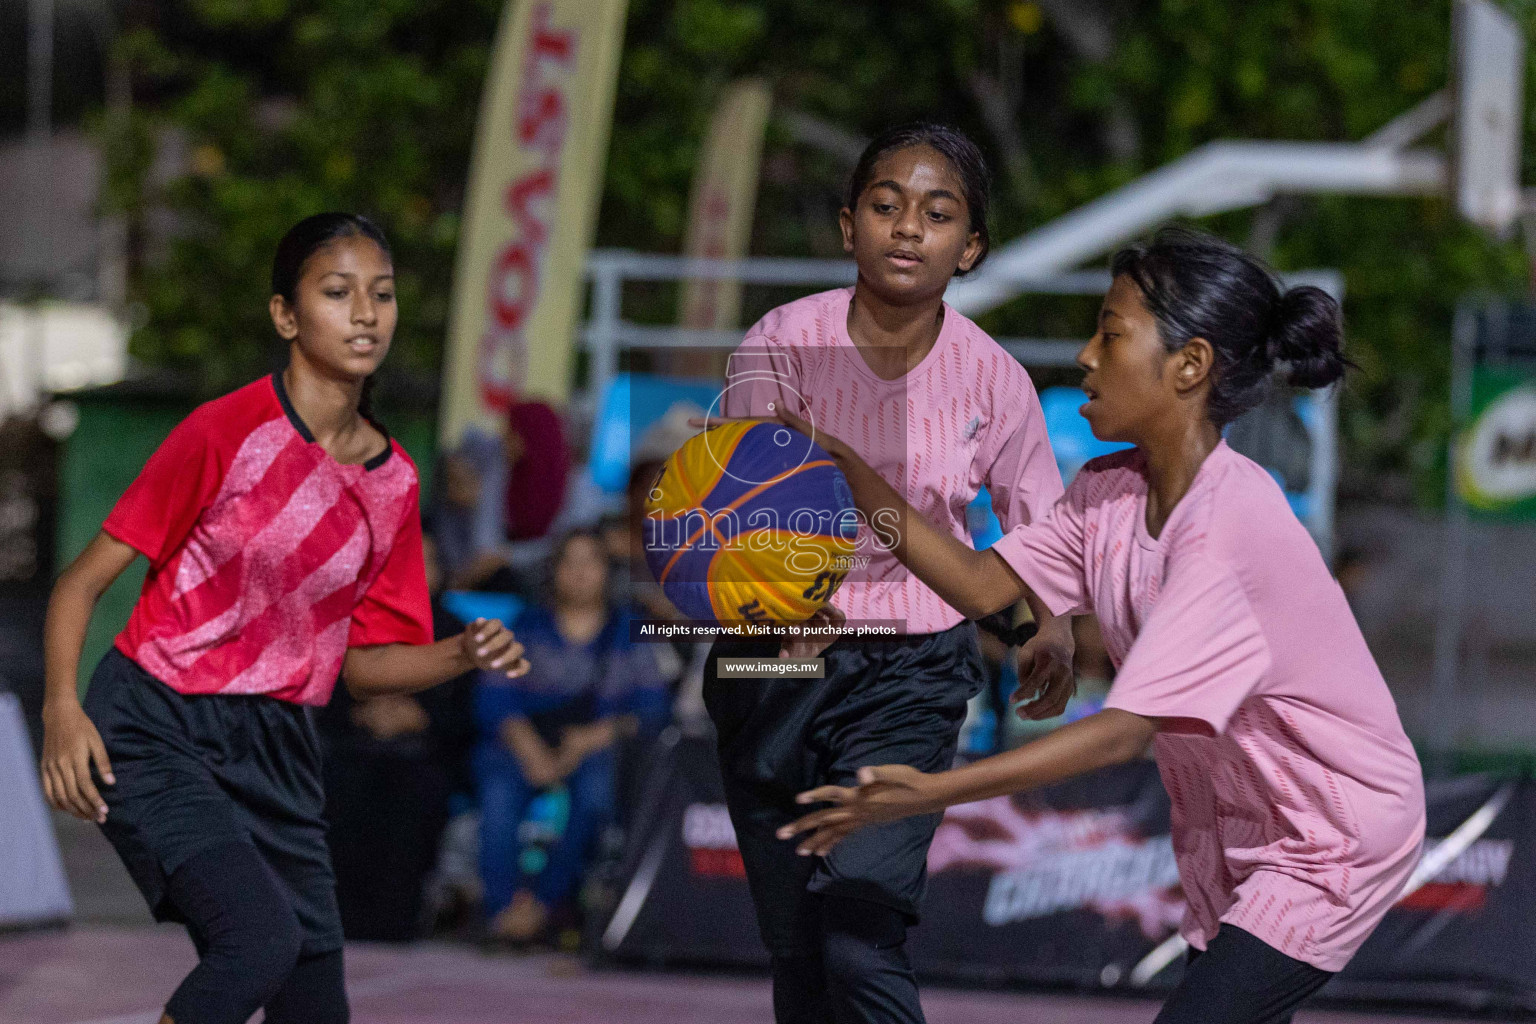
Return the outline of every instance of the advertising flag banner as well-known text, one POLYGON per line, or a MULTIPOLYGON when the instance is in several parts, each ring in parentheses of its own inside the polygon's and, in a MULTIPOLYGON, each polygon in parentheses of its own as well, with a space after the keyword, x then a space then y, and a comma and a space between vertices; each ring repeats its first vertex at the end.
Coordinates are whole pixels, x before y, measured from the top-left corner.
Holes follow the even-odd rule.
MULTIPOLYGON (((692 188, 684 253, 690 257, 730 260, 744 258, 748 249, 758 188, 759 170, 766 126, 771 104, 771 91, 766 81, 748 78, 731 84, 725 91, 713 115, 692 188)), ((726 330, 738 327, 742 287, 736 280, 687 280, 682 293, 680 325, 691 328, 726 330)))
POLYGON ((471 424, 500 433, 508 407, 521 396, 562 402, 570 388, 576 323, 582 291, 582 269, 599 207, 627 0, 510 0, 501 24, 483 96, 458 248, 440 417, 440 437, 451 446, 471 424))

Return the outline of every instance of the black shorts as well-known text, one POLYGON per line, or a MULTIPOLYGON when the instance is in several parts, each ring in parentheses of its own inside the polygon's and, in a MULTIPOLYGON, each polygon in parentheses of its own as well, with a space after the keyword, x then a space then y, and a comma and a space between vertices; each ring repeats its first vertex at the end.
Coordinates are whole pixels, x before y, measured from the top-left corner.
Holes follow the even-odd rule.
POLYGON ((327 843, 319 741, 308 708, 265 696, 184 695, 168 687, 115 648, 103 657, 93 676, 83 707, 102 736, 117 783, 110 787, 94 779, 109 808, 108 819, 101 828, 122 859, 157 920, 185 922, 181 913, 167 898, 167 878, 193 855, 231 841, 253 844, 289 901, 305 935, 301 955, 310 956, 341 948, 344 941, 327 843))
POLYGON ((720 641, 711 649, 702 697, 716 727, 728 807, 735 827, 765 943, 775 956, 798 956, 815 948, 818 916, 808 893, 826 893, 873 901, 894 908, 915 923, 925 884, 927 850, 942 814, 916 816, 862 830, 846 838, 824 858, 800 857, 793 842, 777 839, 775 830, 809 810, 793 801, 798 792, 824 784, 851 784, 859 767, 899 762, 931 773, 951 767, 968 700, 985 686, 974 624, 967 622, 943 632, 870 642, 837 641, 824 652, 825 677, 819 680, 719 679, 715 664, 717 657, 774 657, 778 641, 720 641))
POLYGON ((1334 974, 1287 956, 1246 931, 1224 922, 1204 952, 1190 949, 1183 978, 1161 1010, 1153 1024, 1289 1024, 1296 1009, 1332 978, 1334 974))

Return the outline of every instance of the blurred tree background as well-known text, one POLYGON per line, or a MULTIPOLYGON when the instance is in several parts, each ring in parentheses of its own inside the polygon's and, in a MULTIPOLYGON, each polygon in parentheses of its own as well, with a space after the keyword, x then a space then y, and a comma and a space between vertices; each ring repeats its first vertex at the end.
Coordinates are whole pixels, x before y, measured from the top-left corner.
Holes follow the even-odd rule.
MULTIPOLYGON (((752 252, 783 255, 841 256, 835 217, 846 175, 863 140, 888 124, 920 117, 956 123, 980 140, 998 174, 992 237, 1003 242, 1216 138, 1357 141, 1447 83, 1451 0, 907 0, 897 3, 808 0, 632 0, 597 245, 677 252, 695 160, 720 86, 744 74, 767 76, 776 90, 752 252)), ((111 157, 107 207, 126 216, 134 240, 155 216, 178 224, 169 245, 134 247, 130 291, 141 311, 132 351, 150 364, 194 367, 211 391, 232 386, 278 359, 266 315, 268 260, 278 236, 299 216, 325 208, 354 208, 376 215, 394 240, 403 318, 394 372, 431 382, 440 364, 459 216, 479 95, 502 0, 127 0, 116 56, 131 70, 132 114, 93 119, 111 157), (156 178, 164 138, 179 139, 185 172, 156 178)), ((1476 288, 1516 294, 1528 288, 1528 261, 1518 242, 1496 243, 1459 221, 1448 199, 1289 198, 1204 225, 1289 268, 1338 267, 1346 276, 1349 352, 1362 368, 1344 394, 1344 494, 1436 505, 1443 491, 1451 315, 1458 295, 1476 288)), ((992 332, 1082 336, 1092 306, 1018 301, 982 319, 992 332)), ((1536 28, 1536 0, 1506 0, 1528 28, 1536 28)), ((640 315, 666 316, 665 300, 642 301, 640 315)))

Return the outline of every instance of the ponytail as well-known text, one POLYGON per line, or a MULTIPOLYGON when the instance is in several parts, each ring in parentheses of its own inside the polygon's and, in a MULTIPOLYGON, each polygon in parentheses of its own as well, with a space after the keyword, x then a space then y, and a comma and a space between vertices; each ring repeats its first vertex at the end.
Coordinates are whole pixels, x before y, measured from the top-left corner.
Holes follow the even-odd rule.
POLYGON ((1157 321, 1160 337, 1167 351, 1176 352, 1195 337, 1205 338, 1217 356, 1207 403, 1207 417, 1220 428, 1260 404, 1277 381, 1310 389, 1334 384, 1352 364, 1342 355, 1342 320, 1338 302, 1318 287, 1302 286, 1282 291, 1273 273, 1258 260, 1222 239, 1183 228, 1164 228, 1149 243, 1131 246, 1113 256, 1112 274, 1129 276, 1141 291, 1144 304, 1157 321))

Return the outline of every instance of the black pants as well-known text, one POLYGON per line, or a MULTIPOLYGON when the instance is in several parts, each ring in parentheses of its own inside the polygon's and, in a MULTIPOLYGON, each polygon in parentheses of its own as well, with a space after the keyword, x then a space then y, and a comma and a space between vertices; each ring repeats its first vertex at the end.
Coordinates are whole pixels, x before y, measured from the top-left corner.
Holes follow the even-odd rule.
POLYGON ((448 820, 449 774, 423 737, 415 736, 379 741, 367 736, 347 735, 334 738, 328 747, 325 768, 327 836, 337 883, 337 895, 345 936, 351 940, 408 942, 422 936, 425 881, 435 863, 440 839, 448 820))
POLYGON ((1183 979, 1165 1004, 1153 1024, 1289 1024, 1296 1009, 1333 977, 1332 973, 1287 956, 1247 932, 1224 923, 1205 951, 1191 951, 1183 979))
POLYGON ((825 783, 851 784, 861 766, 900 762, 930 773, 950 768, 968 700, 982 688, 984 678, 973 625, 966 623, 944 632, 870 643, 838 642, 825 651, 825 676, 822 680, 720 679, 716 670, 717 657, 773 657, 777 642, 720 642, 710 653, 703 698, 716 727, 727 803, 738 839, 762 936, 773 960, 775 1012, 779 1024, 914 1023, 923 1021, 915 980, 903 947, 907 926, 916 922, 925 882, 927 850, 941 815, 915 816, 851 834, 823 859, 798 856, 794 842, 777 839, 776 829, 809 810, 793 802, 796 793, 825 783))
POLYGON ((254 846, 236 841, 211 848, 191 857, 169 876, 166 895, 186 922, 200 960, 166 1004, 166 1013, 177 1024, 245 1024, 258 1008, 264 1008, 267 1024, 348 1024, 349 1012, 344 985, 343 958, 341 949, 306 955, 303 951, 304 931, 282 887, 254 846))

